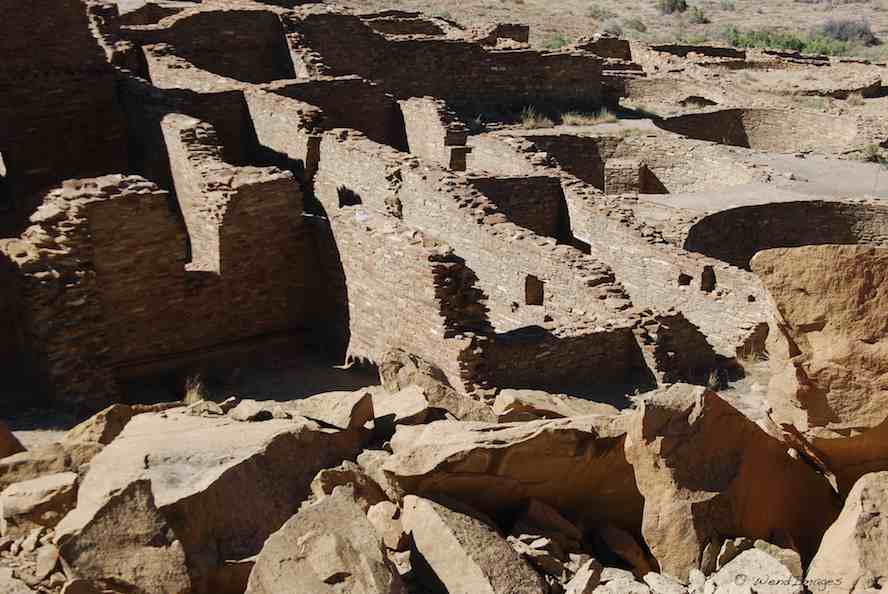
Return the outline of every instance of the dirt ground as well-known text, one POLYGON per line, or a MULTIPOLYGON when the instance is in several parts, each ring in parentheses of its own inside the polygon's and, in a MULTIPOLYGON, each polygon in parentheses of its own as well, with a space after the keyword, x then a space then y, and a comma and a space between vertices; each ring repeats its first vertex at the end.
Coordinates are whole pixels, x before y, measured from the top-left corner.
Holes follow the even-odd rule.
MULTIPOLYGON (((656 0, 565 0, 557 2, 546 0, 343 0, 340 4, 364 11, 391 9, 416 10, 452 19, 466 25, 488 22, 521 22, 531 25, 531 44, 540 47, 545 46, 561 35, 568 40, 597 32, 606 21, 615 21, 621 28, 625 37, 650 43, 685 41, 701 41, 719 42, 725 27, 730 26, 746 29, 772 28, 802 34, 821 24, 828 18, 864 18, 868 20, 874 33, 881 38, 888 40, 888 0, 865 0, 861 1, 773 0, 766 2, 751 0, 689 0, 688 5, 702 10, 709 23, 693 23, 690 9, 683 14, 662 15, 656 5, 656 0), (633 20, 642 22, 644 31, 633 28, 633 20)), ((856 52, 868 58, 884 59, 888 54, 888 43, 856 52)))

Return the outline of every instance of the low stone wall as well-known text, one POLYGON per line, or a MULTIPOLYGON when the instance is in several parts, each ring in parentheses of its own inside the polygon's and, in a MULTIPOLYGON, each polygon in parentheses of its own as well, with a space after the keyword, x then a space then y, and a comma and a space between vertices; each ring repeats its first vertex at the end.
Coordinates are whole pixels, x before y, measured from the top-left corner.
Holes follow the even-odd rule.
POLYGON ((565 243, 571 240, 570 223, 560 179, 546 176, 492 177, 469 176, 467 181, 486 196, 514 223, 530 230, 542 236, 550 237, 565 243))
POLYGON ((200 7, 190 8, 152 25, 121 27, 121 36, 139 45, 168 44, 175 47, 176 54, 203 70, 240 81, 256 83, 295 77, 295 73, 279 16, 273 11, 259 7, 212 5, 209 9, 200 7))
POLYGON ((873 203, 828 201, 797 201, 742 207, 718 212, 702 218, 689 229, 684 245, 687 250, 701 253, 741 268, 748 269, 751 258, 759 251, 770 248, 825 244, 861 244, 888 246, 888 206, 873 203))
POLYGON ((397 103, 382 87, 356 76, 343 76, 341 77, 324 77, 308 80, 298 80, 282 81, 262 86, 265 90, 316 106, 322 110, 324 115, 323 122, 326 129, 351 128, 360 130, 372 140, 400 149, 406 149, 404 125, 397 103))
POLYGON ((429 37, 387 37, 375 32, 357 16, 334 11, 326 7, 295 11, 283 18, 299 70, 309 76, 354 74, 379 83, 398 98, 434 96, 457 108, 473 110, 487 106, 518 107, 535 104, 563 108, 595 108, 601 104, 601 60, 592 54, 580 52, 541 52, 530 50, 487 50, 479 44, 466 40, 429 37), (337 36, 328 35, 331 30, 339 31, 337 36))
POLYGON ((466 128, 446 106, 445 102, 429 97, 413 98, 399 102, 407 137, 407 147, 409 152, 429 162, 438 164, 455 171, 464 171, 466 167, 466 157, 469 150, 466 146, 468 133, 466 128))

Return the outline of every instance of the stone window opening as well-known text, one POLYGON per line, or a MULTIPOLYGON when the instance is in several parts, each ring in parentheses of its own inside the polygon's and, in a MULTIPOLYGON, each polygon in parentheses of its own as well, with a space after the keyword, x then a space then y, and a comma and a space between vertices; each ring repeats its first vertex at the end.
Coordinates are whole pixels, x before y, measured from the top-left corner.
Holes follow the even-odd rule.
POLYGON ((540 306, 544 304, 544 282, 534 275, 527 275, 525 278, 525 305, 538 305, 540 306))

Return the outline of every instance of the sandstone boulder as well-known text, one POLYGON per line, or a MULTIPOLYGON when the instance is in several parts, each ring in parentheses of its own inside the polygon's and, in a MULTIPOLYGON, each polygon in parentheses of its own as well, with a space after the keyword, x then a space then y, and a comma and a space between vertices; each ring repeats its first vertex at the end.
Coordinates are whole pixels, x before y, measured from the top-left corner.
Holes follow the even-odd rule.
POLYGON ((830 587, 829 591, 837 594, 884 588, 888 580, 888 472, 866 474, 859 479, 852 489, 838 518, 825 534, 817 554, 809 567, 806 580, 810 587, 821 585, 830 587))
MULTIPOLYGON (((57 527, 56 532, 64 560, 69 561, 68 552, 80 548, 83 530, 113 502, 116 494, 138 481, 148 481, 158 510, 186 552, 195 592, 207 591, 207 585, 230 560, 245 559, 259 552, 266 537, 279 528, 309 495, 309 484, 318 471, 354 457, 362 444, 363 433, 327 428, 301 417, 290 420, 277 419, 256 423, 240 423, 227 417, 215 418, 198 417, 176 411, 163 414, 143 414, 132 419, 122 433, 93 460, 79 490, 77 506, 57 527)), ((97 557, 119 547, 118 539, 127 539, 125 531, 109 531, 105 538, 94 543, 97 557)), ((125 520, 125 509, 119 513, 125 520)))
POLYGON ((311 486, 312 494, 319 499, 332 493, 336 487, 348 485, 353 489, 355 498, 366 512, 372 506, 388 499, 379 485, 356 464, 350 461, 346 461, 336 467, 324 469, 320 471, 312 481, 311 486))
POLYGON ((9 486, 0 493, 0 534, 18 536, 26 533, 37 526, 51 527, 56 525, 67 512, 75 506, 78 477, 75 473, 65 472, 48 475, 9 486))
POLYGON ((301 510, 268 539, 257 559, 250 576, 246 594, 288 594, 300 592, 318 594, 405 594, 406 590, 397 573, 387 560, 379 537, 352 496, 350 488, 338 487, 333 494, 301 510))
POLYGON ((147 594, 182 594, 190 592, 191 586, 182 545, 156 506, 149 479, 141 479, 132 482, 110 495, 104 505, 79 526, 77 532, 65 534, 59 539, 61 554, 72 574, 111 589, 133 590, 147 594))
POLYGON ((700 567, 705 548, 720 547, 725 537, 740 535, 765 539, 777 536, 779 545, 796 548, 805 560, 812 558, 820 538, 838 512, 837 500, 827 481, 807 464, 788 455, 786 445, 769 435, 713 392, 701 387, 680 384, 646 395, 632 421, 625 448, 627 458, 633 467, 639 490, 644 498, 643 537, 663 572, 686 583, 691 570, 700 567))
POLYGON ((546 594, 547 588, 544 581, 509 545, 496 529, 475 515, 452 510, 432 501, 414 496, 407 496, 404 501, 402 521, 405 528, 413 537, 415 548, 450 594, 546 594))
POLYGON ((588 559, 578 570, 565 586, 565 594, 592 594, 600 583, 603 568, 599 562, 593 559, 588 559))
POLYGON ((753 548, 743 552, 723 567, 707 581, 707 589, 717 594, 746 591, 758 594, 802 594, 804 590, 801 579, 793 575, 786 566, 760 549, 753 548))
POLYGON ((34 594, 34 591, 24 582, 15 577, 12 569, 4 568, 0 568, 0 592, 7 594, 34 594))
POLYGON ((642 503, 632 468, 627 462, 623 448, 626 416, 593 416, 514 423, 494 424, 441 421, 418 427, 400 426, 391 443, 394 454, 386 461, 384 469, 405 492, 426 496, 439 495, 454 499, 490 515, 517 511, 531 499, 537 499, 555 508, 573 522, 594 525, 611 522, 635 534, 639 534, 642 503))
POLYGON ((560 394, 552 394, 543 391, 533 390, 503 389, 497 396, 492 409, 500 422, 511 422, 592 415, 600 414, 607 415, 615 415, 619 412, 616 408, 610 405, 560 394))
POLYGON ((845 494, 863 473, 888 469, 888 373, 888 258, 888 249, 851 245, 823 245, 761 251, 753 259, 751 265, 769 292, 774 311, 767 347, 774 370, 768 396, 776 421, 798 428, 837 479, 840 490, 845 494))
POLYGON ((457 419, 469 421, 496 422, 496 416, 489 406, 462 395, 449 385, 443 372, 439 369, 418 357, 398 349, 392 349, 385 354, 379 365, 379 372, 382 385, 388 394, 395 394, 412 386, 419 389, 430 408, 440 411, 445 411, 457 419))
POLYGON ((0 458, 4 458, 20 452, 24 452, 25 448, 3 421, 0 421, 0 458))
POLYGON ((74 466, 65 448, 59 443, 52 443, 14 454, 0 460, 0 489, 4 489, 12 484, 37 478, 45 474, 65 472, 74 466))
POLYGON ((377 531, 388 549, 400 551, 406 550, 409 541, 403 527, 400 517, 400 511, 396 505, 388 501, 383 501, 374 505, 367 510, 367 518, 377 531))

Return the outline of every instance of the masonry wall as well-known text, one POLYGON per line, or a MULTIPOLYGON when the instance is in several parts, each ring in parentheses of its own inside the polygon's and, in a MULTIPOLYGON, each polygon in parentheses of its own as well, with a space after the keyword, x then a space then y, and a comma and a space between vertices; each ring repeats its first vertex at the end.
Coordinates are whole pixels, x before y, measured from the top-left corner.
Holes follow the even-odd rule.
POLYGON ((440 368, 453 386, 461 390, 470 390, 483 383, 487 373, 480 346, 485 343, 490 332, 481 291, 475 287, 475 275, 449 247, 388 217, 379 215, 358 205, 329 212, 328 219, 317 219, 315 225, 329 225, 328 237, 334 244, 325 246, 324 275, 334 275, 330 280, 334 300, 339 292, 340 310, 336 323, 347 335, 341 338, 347 346, 347 357, 379 362, 390 348, 399 348, 418 356, 440 368))
POLYGON ((196 331, 195 341, 215 343, 285 331, 303 322, 305 306, 305 239, 302 224, 302 197, 292 175, 275 168, 235 167, 222 161, 218 138, 209 124, 178 114, 164 118, 163 127, 172 164, 177 199, 191 240, 186 306, 193 314, 196 331))
POLYGON ((25 227, 27 217, 39 204, 40 196, 52 186, 66 178, 127 171, 126 129, 122 111, 117 102, 114 73, 90 30, 84 4, 79 0, 35 0, 24 5, 10 0, 3 0, 0 4, 3 16, 0 26, 0 53, 3 57, 3 66, 0 70, 0 148, 7 167, 10 190, 15 198, 16 212, 0 216, 0 237, 17 234, 25 227))
POLYGON ((64 403, 97 408, 118 396, 113 366, 119 348, 138 348, 143 341, 152 343, 172 327, 167 320, 181 321, 182 278, 175 279, 161 271, 175 256, 176 244, 164 245, 162 251, 148 254, 160 258, 159 262, 133 263, 139 252, 133 252, 133 244, 150 250, 156 240, 176 235, 178 228, 167 207, 165 194, 140 178, 110 176, 101 178, 68 182, 62 188, 49 193, 33 218, 33 224, 19 240, 8 240, 2 249, 19 284, 22 346, 28 370, 39 383, 33 386, 34 393, 44 392, 64 403), (129 308, 124 298, 114 302, 115 291, 129 291, 146 295, 163 295, 162 301, 142 305, 162 306, 168 318, 153 314, 146 324, 127 324, 129 308), (160 277, 139 277, 137 282, 108 288, 103 294, 101 274, 115 268, 114 257, 123 258, 119 266, 136 275, 146 267, 160 277), (104 230, 120 226, 130 235, 118 237, 104 230), (113 318, 108 317, 107 298, 112 306, 123 306, 113 318), (136 344, 128 346, 121 341, 133 331, 137 337, 136 344), (149 228, 144 221, 158 223, 157 216, 161 223, 149 228), (142 216, 143 220, 129 218, 135 214, 142 216))
POLYGON ((516 312, 513 306, 524 304, 526 276, 533 275, 548 284, 546 306, 555 311, 572 309, 585 311, 591 319, 620 320, 619 308, 628 307, 625 296, 607 267, 570 247, 557 245, 554 239, 541 237, 510 222, 494 203, 454 174, 368 141, 355 132, 334 132, 325 133, 321 147, 321 162, 315 182, 315 194, 328 211, 337 209, 345 190, 360 197, 362 204, 369 209, 396 214, 407 224, 444 239, 466 258, 466 262, 479 275, 479 285, 488 295, 492 321, 498 330, 509 330, 524 324, 522 311, 516 312))
POLYGON ((684 244, 685 249, 705 254, 736 266, 748 269, 749 262, 756 252, 769 248, 824 244, 855 244, 888 245, 888 207, 875 204, 817 201, 798 201, 743 207, 714 213, 701 219, 690 228, 684 244))
POLYGON ((406 148, 404 125, 398 106, 393 97, 387 94, 382 87, 356 76, 343 76, 281 82, 265 87, 268 91, 313 105, 323 110, 325 127, 329 129, 336 128, 350 128, 361 130, 369 139, 400 149, 406 148))
POLYGON ((274 93, 257 89, 245 92, 245 98, 259 149, 257 153, 261 161, 285 163, 287 167, 303 180, 310 179, 316 170, 319 157, 320 133, 325 116, 317 107, 274 93), (261 152, 267 152, 266 156, 262 157, 261 152))
POLYGON ((593 55, 580 52, 543 53, 530 50, 488 50, 478 44, 459 39, 417 38, 406 37, 388 38, 375 32, 356 16, 333 13, 323 9, 300 12, 284 20, 298 60, 308 74, 355 74, 378 82, 398 98, 434 96, 456 107, 467 109, 486 106, 519 107, 532 104, 563 107, 597 107, 601 100, 600 61, 593 55), (339 35, 329 35, 334 29, 339 35))
POLYGON ((279 17, 274 11, 261 9, 218 5, 209 10, 198 8, 188 9, 152 25, 121 27, 121 35, 132 42, 142 45, 163 43, 172 45, 178 55, 203 70, 244 82, 260 83, 280 79, 293 78, 295 74, 279 17))
POLYGON ((569 220, 560 180, 554 177, 540 176, 525 176, 511 177, 507 176, 485 177, 472 176, 468 178, 470 184, 486 196, 515 224, 528 229, 542 236, 550 237, 567 243, 571 237, 569 220))
POLYGON ((400 101, 399 105, 405 127, 408 151, 428 162, 435 163, 454 170, 462 171, 466 169, 466 156, 468 151, 466 144, 468 134, 466 128, 446 106, 445 102, 429 97, 421 97, 400 101))
POLYGON ((563 333, 540 327, 528 327, 497 335, 486 351, 490 358, 490 376, 492 384, 502 388, 534 389, 580 396, 593 396, 602 401, 614 398, 616 403, 622 401, 622 396, 643 384, 644 366, 635 336, 629 328, 612 331, 575 331, 563 333))

